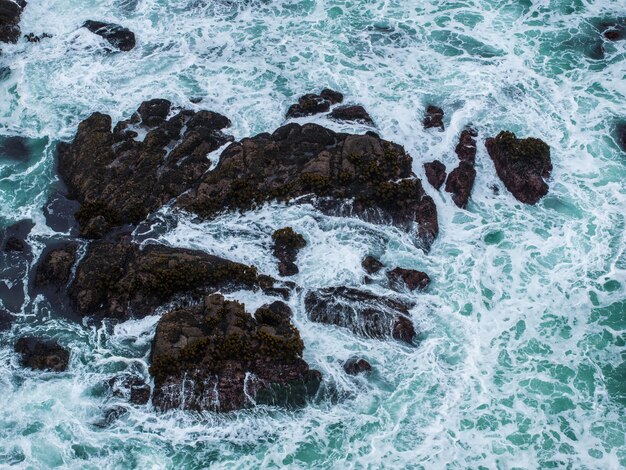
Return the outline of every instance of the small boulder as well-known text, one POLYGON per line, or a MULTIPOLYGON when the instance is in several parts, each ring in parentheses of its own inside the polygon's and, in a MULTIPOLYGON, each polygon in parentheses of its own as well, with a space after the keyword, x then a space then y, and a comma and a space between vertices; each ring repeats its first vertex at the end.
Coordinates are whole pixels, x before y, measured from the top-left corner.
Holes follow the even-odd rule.
POLYGON ((387 272, 387 277, 391 286, 395 289, 400 289, 405 286, 412 291, 417 289, 421 290, 426 288, 430 282, 429 276, 423 272, 411 269, 406 269, 397 267, 397 268, 387 272))
POLYGON ((332 104, 338 104, 343 102, 344 97, 342 93, 333 90, 328 88, 324 88, 320 93, 320 96, 332 104))
POLYGON ((83 27, 107 40, 112 46, 122 51, 130 51, 135 47, 136 43, 135 34, 128 29, 117 24, 88 20, 83 25, 83 27))
POLYGON ((343 95, 340 93, 330 89, 326 88, 319 94, 306 94, 299 98, 298 103, 291 106, 288 110, 286 116, 288 118, 298 118, 323 113, 329 111, 331 105, 343 102, 343 95))
POLYGON ((424 127, 425 129, 434 128, 438 128, 443 131, 444 129, 444 121, 443 123, 444 112, 442 108, 432 105, 428 105, 423 122, 424 127))
POLYGON ((345 372, 350 375, 356 375, 369 372, 373 369, 370 363, 362 358, 352 357, 345 362, 343 367, 345 372))
POLYGON ((477 144, 475 139, 478 134, 476 130, 472 128, 469 128, 462 131, 459 138, 459 142, 455 148, 455 152, 460 160, 474 165, 477 151, 477 144))
POLYGON ((163 123, 166 119, 170 112, 171 106, 171 102, 164 99, 154 99, 143 102, 138 109, 138 113, 141 117, 142 123, 149 127, 155 127, 163 123))
POLYGON ((469 163, 466 161, 461 161, 458 167, 453 170, 448 176, 445 188, 446 192, 452 193, 452 199, 457 206, 462 209, 466 208, 472 190, 476 175, 476 171, 473 164, 469 163))
POLYGON ((429 182, 435 189, 439 190, 446 178, 446 166, 438 160, 434 160, 434 161, 426 163, 424 165, 425 174, 429 182))
POLYGON ((358 122, 373 126, 374 124, 373 120, 363 106, 357 105, 351 105, 347 106, 341 106, 336 108, 331 112, 329 116, 333 119, 337 120, 346 121, 358 122))
POLYGON ((488 152, 494 163, 497 174, 509 191, 521 202, 528 204, 535 204, 548 193, 549 186, 544 180, 550 177, 552 166, 549 145, 537 138, 518 139, 514 133, 502 130, 495 138, 488 138, 485 143, 488 152))
POLYGON ((363 269, 369 274, 374 274, 380 271, 384 266, 379 260, 372 256, 368 255, 363 259, 362 264, 363 269))
POLYGON ((272 235, 274 256, 280 261, 279 266, 279 273, 283 276, 289 276, 297 274, 299 270, 295 262, 299 251, 306 246, 306 242, 304 238, 290 227, 286 227, 275 231, 272 235))
POLYGON ((70 352, 55 341, 33 337, 21 337, 15 345, 15 351, 21 355, 21 362, 23 366, 28 367, 34 370, 44 370, 56 372, 61 372, 67 370, 70 352))

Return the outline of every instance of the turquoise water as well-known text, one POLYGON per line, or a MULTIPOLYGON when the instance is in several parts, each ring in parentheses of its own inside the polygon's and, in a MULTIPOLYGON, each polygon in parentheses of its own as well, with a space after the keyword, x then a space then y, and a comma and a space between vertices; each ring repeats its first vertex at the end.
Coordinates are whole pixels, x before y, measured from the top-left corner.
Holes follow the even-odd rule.
MULTIPOLYGON (((22 31, 55 35, 37 44, 4 45, 0 65, 10 66, 11 75, 0 82, 0 134, 29 136, 32 156, 24 162, 0 159, 0 226, 30 217, 37 223, 29 239, 38 252, 41 238, 56 234, 46 225, 41 208, 55 182, 54 144, 72 138, 79 122, 95 110, 111 114, 115 120, 128 117, 142 100, 162 96, 183 107, 213 109, 231 117, 236 138, 274 129, 283 123, 285 111, 301 94, 329 86, 344 92, 348 100, 366 106, 382 137, 402 144, 413 157, 415 174, 423 178, 422 163, 438 157, 451 169, 457 164, 453 150, 461 129, 470 122, 480 131, 476 184, 467 210, 456 209, 448 194, 426 187, 437 203, 441 232, 430 253, 424 255, 402 232, 353 220, 322 216, 309 206, 285 208, 274 204, 244 215, 230 215, 199 225, 184 217, 172 228, 169 209, 162 210, 163 243, 200 249, 257 265, 264 273, 278 274, 268 246, 272 231, 289 224, 310 242, 300 255, 297 283, 309 287, 361 284, 361 257, 373 252, 386 264, 423 269, 434 280, 426 293, 412 294, 412 318, 421 332, 418 347, 358 338, 343 330, 307 321, 300 297, 290 301, 305 344, 305 360, 322 372, 333 393, 296 412, 262 407, 230 414, 155 413, 150 407, 136 407, 110 427, 99 427, 105 408, 116 403, 103 392, 102 382, 118 371, 131 370, 147 375, 147 360, 157 317, 98 327, 69 323, 39 298, 29 300, 12 331, 0 337, 0 466, 86 468, 222 468, 313 467, 336 468, 626 468, 626 156, 614 142, 613 127, 624 115, 626 92, 626 42, 603 43, 593 25, 624 15, 624 1, 382 1, 279 1, 52 0, 28 5, 23 16, 22 31), (551 146, 554 170, 549 193, 536 207, 519 204, 500 184, 482 141, 503 129, 544 139, 551 146), (50 334, 73 351, 69 372, 57 375, 22 370, 11 348, 16 337, 27 333, 50 334), (78 28, 85 19, 104 19, 125 25, 137 33, 138 46, 129 53, 107 53, 98 37, 78 28), (446 132, 424 131, 420 121, 424 109, 432 101, 446 109, 446 132), (349 378, 342 372, 343 361, 357 352, 371 362, 376 372, 367 378, 349 378), (188 100, 202 96, 199 106, 188 100)), ((252 309, 267 299, 242 292, 231 294, 252 309)), ((310 118, 335 129, 362 133, 366 128, 310 118)))

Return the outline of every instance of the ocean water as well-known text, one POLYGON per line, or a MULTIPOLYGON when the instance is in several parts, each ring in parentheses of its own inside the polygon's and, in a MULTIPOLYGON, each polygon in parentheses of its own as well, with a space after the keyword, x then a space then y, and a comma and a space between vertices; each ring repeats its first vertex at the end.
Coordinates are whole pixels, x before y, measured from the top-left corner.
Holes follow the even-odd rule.
MULTIPOLYGON (((43 468, 288 468, 609 469, 626 467, 626 157, 615 141, 614 125, 626 116, 626 42, 604 42, 596 28, 601 21, 616 19, 626 11, 624 0, 176 0, 52 0, 30 3, 22 16, 22 32, 54 35, 36 44, 3 45, 0 65, 11 69, 0 80, 0 134, 29 137, 30 155, 18 161, 0 155, 0 226, 31 217, 36 225, 28 239, 37 255, 46 236, 63 237, 47 226, 41 209, 56 181, 53 152, 58 141, 71 139, 79 122, 96 110, 110 114, 116 120, 128 117, 143 100, 161 96, 184 108, 216 110, 232 118, 235 138, 273 130, 284 122, 285 110, 302 94, 330 86, 368 109, 382 137, 402 144, 413 157, 415 174, 423 178, 423 163, 438 157, 450 169, 456 166, 455 147, 460 130, 470 123, 479 131, 476 184, 467 211, 456 208, 448 194, 424 185, 437 203, 441 233, 428 254, 421 251, 401 231, 356 220, 323 216, 309 206, 285 207, 274 203, 247 214, 230 214, 200 225, 165 208, 155 217, 153 231, 142 236, 175 246, 197 248, 258 266, 261 271, 277 276, 276 263, 270 252, 270 234, 289 224, 309 241, 299 257, 300 274, 293 279, 305 288, 362 284, 361 258, 375 254, 386 264, 426 270, 434 281, 425 293, 404 294, 417 304, 410 314, 420 333, 414 348, 396 342, 359 338, 344 330, 307 321, 298 295, 289 301, 305 344, 305 360, 323 373, 328 392, 300 411, 261 407, 228 414, 157 413, 149 406, 135 407, 110 426, 101 425, 106 408, 120 404, 105 394, 102 383, 116 372, 128 370, 147 375, 149 349, 158 316, 101 327, 68 322, 41 298, 29 299, 11 331, 0 335, 0 467, 43 468), (505 129, 543 139, 551 146, 554 169, 549 194, 534 207, 520 204, 504 189, 484 148, 483 139, 505 129), (29 333, 51 335, 72 350, 70 369, 63 374, 37 373, 21 368, 12 348, 16 337, 29 333), (78 27, 87 19, 114 21, 137 33, 137 47, 128 53, 110 53, 98 37, 78 27), (424 107, 433 102, 446 110, 446 132, 425 131, 421 124, 424 107), (357 353, 372 363, 375 372, 367 377, 347 377, 342 370, 343 361, 357 353)), ((240 291, 231 295, 252 309, 268 300, 262 296, 240 291)), ((335 123, 319 117, 307 119, 338 130, 365 132, 366 127, 335 123)))

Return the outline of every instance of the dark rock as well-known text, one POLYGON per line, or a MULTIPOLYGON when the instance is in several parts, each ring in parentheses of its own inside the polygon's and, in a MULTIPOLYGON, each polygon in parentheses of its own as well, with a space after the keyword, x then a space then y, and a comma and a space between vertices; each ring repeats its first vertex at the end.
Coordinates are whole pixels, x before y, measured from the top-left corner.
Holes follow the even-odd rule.
POLYGON ((30 149, 28 143, 28 139, 18 136, 2 137, 0 143, 0 154, 5 157, 18 161, 27 161, 30 155, 30 149))
POLYGON ((615 130, 616 138, 618 144, 625 153, 626 151, 626 122, 620 122, 615 126, 615 130))
POLYGON ((53 285, 63 289, 66 287, 71 275, 71 270, 76 260, 76 255, 79 244, 73 243, 68 243, 58 248, 47 248, 42 254, 36 269, 35 284, 38 287, 53 285))
POLYGON ((4 230, 0 230, 0 304, 3 308, 12 312, 20 312, 26 299, 25 294, 25 279, 27 279, 33 258, 33 254, 31 249, 26 240, 34 224, 31 220, 23 220, 9 227, 4 230), (11 251, 17 249, 21 251, 11 251))
POLYGON ((336 108, 330 113, 330 117, 335 120, 350 121, 360 122, 369 125, 375 125, 371 117, 363 107, 359 105, 350 105, 348 106, 341 106, 336 108))
POLYGON ((83 25, 83 27, 107 40, 112 46, 122 51, 129 51, 135 47, 136 43, 135 34, 128 29, 117 24, 88 20, 83 25))
POLYGON ((611 41, 617 41, 626 39, 626 18, 616 20, 612 21, 605 21, 600 24, 600 29, 602 30, 604 38, 611 41))
POLYGON ((20 252, 24 251, 24 245, 23 241, 13 235, 6 240, 5 245, 5 251, 9 251, 20 252))
POLYGON ((369 274, 374 274, 380 271, 384 266, 379 260, 372 256, 368 255, 363 259, 362 264, 363 269, 369 274))
POLYGON ((81 206, 77 201, 66 198, 67 190, 62 188, 52 192, 43 208, 43 211, 47 226, 57 232, 73 234, 77 231, 77 224, 74 215, 81 206))
POLYGON ((204 294, 219 290, 226 291, 243 288, 264 290, 275 287, 275 280, 267 276, 259 275, 256 268, 233 262, 198 251, 166 247, 162 245, 149 245, 142 249, 127 240, 123 239, 115 242, 101 240, 91 243, 87 252, 78 265, 74 279, 69 288, 70 306, 81 316, 105 317, 124 320, 133 317, 141 317, 152 314, 156 308, 178 297, 202 298, 204 294))
POLYGON ((10 226, 2 232, 0 232, 0 243, 4 242, 4 252, 23 252, 29 248, 25 240, 34 226, 34 223, 30 220, 24 220, 10 226))
POLYGON ((286 227, 275 231, 272 235, 274 256, 280 261, 279 266, 279 273, 283 276, 290 276, 298 273, 299 271, 295 262, 299 251, 306 246, 306 242, 304 238, 290 227, 286 227))
MULTIPOLYGON (((261 323, 246 312, 243 304, 225 300, 221 294, 214 294, 205 297, 201 304, 167 313, 160 319, 152 346, 150 372, 154 377, 153 405, 159 410, 178 409, 228 411, 244 408, 253 404, 268 404, 290 406, 302 406, 318 389, 321 379, 321 373, 310 369, 302 357, 304 346, 299 333, 286 316, 257 313, 257 317, 263 318, 272 317, 271 324, 261 323)), ((260 310, 271 310, 266 306, 260 310)))
POLYGON ((76 216, 83 236, 97 238, 103 235, 112 227, 141 221, 149 213, 188 189, 210 168, 210 162, 205 156, 233 139, 219 130, 231 122, 221 115, 207 111, 192 112, 184 111, 166 121, 162 121, 169 111, 169 102, 152 100, 141 105, 136 120, 141 116, 150 126, 159 125, 149 131, 142 142, 133 139, 137 134, 127 128, 132 125, 132 121, 121 121, 111 132, 111 117, 96 112, 80 124, 74 141, 70 144, 60 143, 57 148, 59 171, 68 188, 68 197, 78 200, 81 204, 76 216))
POLYGON ((379 296, 367 291, 344 287, 331 287, 309 292, 305 297, 305 308, 308 316, 312 321, 344 327, 361 336, 377 338, 387 338, 392 337, 406 342, 411 343, 415 335, 415 330, 409 316, 409 304, 389 298, 379 296))
POLYGON ((387 272, 387 277, 392 287, 398 289, 405 287, 412 291, 418 289, 422 290, 426 288, 430 282, 429 276, 425 273, 417 270, 407 269, 397 267, 397 268, 387 272))
POLYGON ((494 163, 498 175, 508 190, 521 202, 528 204, 534 204, 547 194, 549 188, 544 179, 549 178, 552 170, 552 165, 550 155, 550 147, 544 142, 536 138, 519 139, 511 132, 504 131, 499 133, 497 137, 487 139, 485 144, 489 154, 494 163))
POLYGON ((460 135, 459 142, 456 148, 455 147, 455 152, 460 160, 474 165, 477 151, 477 144, 475 138, 478 134, 476 130, 470 128, 462 131, 460 135))
POLYGON ((22 12, 26 4, 24 1, 0 0, 0 42, 11 43, 16 43, 20 36, 20 31, 19 24, 22 12))
POLYGON ((367 361, 361 358, 352 357, 348 359, 345 363, 343 367, 346 373, 350 375, 358 375, 358 374, 370 372, 372 368, 371 364, 367 361))
POLYGON ((14 321, 15 317, 9 312, 5 310, 1 309, 0 310, 0 332, 10 330, 14 321))
POLYGON ((440 108, 433 105, 429 105, 426 110, 425 117, 424 116, 423 124, 426 129, 433 128, 440 128, 443 132, 444 128, 444 121, 443 123, 444 111, 440 108))
POLYGON ((342 103, 344 98, 343 94, 339 92, 335 91, 331 89, 326 88, 321 91, 320 96, 321 97, 326 100, 330 102, 331 104, 335 104, 342 103))
POLYGON ((288 118, 297 118, 327 112, 332 104, 341 103, 343 100, 343 96, 341 93, 328 89, 324 89, 319 95, 315 94, 307 94, 300 97, 298 103, 291 106, 288 110, 286 116, 288 118))
POLYGON ((42 39, 51 38, 53 36, 47 33, 44 33, 40 35, 36 35, 33 33, 29 33, 24 36, 24 37, 27 42, 34 43, 39 43, 42 39))
POLYGON ((452 193, 452 199, 459 208, 466 208, 472 190, 476 175, 476 171, 473 165, 465 161, 461 161, 458 167, 453 170, 448 176, 445 188, 446 192, 452 193))
POLYGON ((249 210, 271 200, 287 201, 306 195, 318 196, 307 200, 323 212, 336 215, 357 216, 375 223, 391 223, 413 234, 419 235, 427 248, 438 233, 436 206, 412 172, 412 159, 401 146, 372 136, 337 133, 315 124, 289 124, 278 129, 271 135, 266 133, 234 143, 225 149, 215 170, 204 174, 198 183, 189 191, 179 197, 176 205, 208 219, 228 210, 249 210))
POLYGON ((433 161, 424 164, 425 173, 428 181, 435 189, 439 190, 446 178, 446 166, 438 160, 433 161))
POLYGON ((108 383, 113 396, 124 399, 135 405, 144 405, 148 403, 150 399, 151 391, 150 386, 146 383, 144 379, 138 376, 125 374, 111 378, 108 383))
POLYGON ((68 350, 61 346, 56 341, 32 337, 21 337, 15 345, 15 351, 21 355, 21 361, 23 366, 28 367, 34 370, 47 370, 57 372, 61 372, 66 370, 68 366, 70 354, 68 350))
POLYGON ((114 407, 109 407, 104 410, 104 417, 102 421, 96 424, 97 427, 104 428, 110 426, 124 416, 129 412, 128 408, 121 406, 112 406, 114 407))

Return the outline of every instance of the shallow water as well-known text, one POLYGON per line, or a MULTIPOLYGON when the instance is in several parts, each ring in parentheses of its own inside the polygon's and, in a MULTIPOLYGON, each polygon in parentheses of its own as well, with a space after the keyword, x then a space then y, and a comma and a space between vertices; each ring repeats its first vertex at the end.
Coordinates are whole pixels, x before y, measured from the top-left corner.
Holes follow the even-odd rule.
MULTIPOLYGON (((509 0, 419 1, 265 0, 261 1, 51 0, 27 5, 21 31, 55 35, 40 42, 3 46, 0 66, 10 66, 11 74, 0 82, 0 134, 28 136, 30 155, 22 160, 0 157, 0 225, 5 226, 29 216, 37 223, 29 239, 37 254, 43 237, 51 236, 41 209, 55 183, 54 148, 57 141, 71 139, 79 122, 95 110, 111 114, 114 120, 128 117, 143 99, 162 97, 187 108, 216 110, 232 118, 235 138, 273 130, 284 122, 285 111, 301 94, 329 86, 344 92, 348 101, 365 105, 382 137, 402 144, 413 157, 415 174, 423 178, 422 164, 437 157, 450 169, 457 165, 454 150, 460 129, 471 122, 479 131, 477 178, 467 211, 456 208, 448 194, 424 185, 437 203, 441 232, 428 255, 414 246, 408 236, 390 227, 324 216, 310 207, 267 206, 245 215, 231 214, 202 225, 162 209, 154 235, 159 241, 208 251, 258 266, 261 271, 277 276, 276 264, 270 252, 270 234, 289 224, 307 239, 295 281, 306 287, 362 284, 361 258, 377 254, 385 264, 426 270, 434 281, 425 293, 407 294, 417 305, 410 314, 420 331, 418 347, 357 337, 344 330, 307 321, 300 296, 290 301, 305 344, 305 358, 334 390, 298 412, 264 407, 228 414, 156 413, 148 407, 135 407, 110 427, 100 427, 104 410, 116 402, 105 394, 101 383, 117 371, 132 370, 147 376, 147 361, 157 316, 113 326, 77 325, 50 309, 43 299, 30 299, 11 332, 0 335, 0 390, 5 398, 0 414, 0 466, 90 468, 300 467, 363 468, 619 468, 626 465, 626 157, 613 138, 614 125, 624 117, 626 41, 604 43, 594 26, 625 13, 623 1, 527 1, 509 0), (499 181, 482 141, 503 129, 543 139, 551 145, 554 168, 549 195, 534 207, 518 203, 499 181), (57 375, 22 370, 11 348, 16 337, 28 333, 49 334, 72 350, 70 370, 57 375), (108 53, 98 37, 78 28, 86 19, 104 19, 125 25, 137 33, 137 47, 129 53, 108 53), (425 131, 421 124, 423 109, 432 101, 446 110, 446 132, 425 131), (376 372, 365 379, 343 374, 343 361, 357 352, 371 362, 376 372)), ((267 300, 248 292, 230 294, 252 309, 267 300)), ((310 118, 333 129, 363 132, 366 128, 310 118)))

